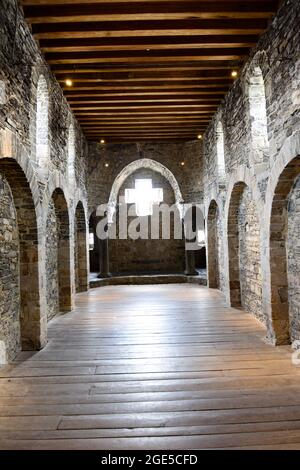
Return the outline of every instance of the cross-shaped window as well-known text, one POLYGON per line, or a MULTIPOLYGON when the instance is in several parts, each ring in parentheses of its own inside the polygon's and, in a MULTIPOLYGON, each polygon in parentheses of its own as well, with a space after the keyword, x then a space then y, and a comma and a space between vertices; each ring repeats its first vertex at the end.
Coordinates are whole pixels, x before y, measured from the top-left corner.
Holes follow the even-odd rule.
POLYGON ((158 204, 163 201, 163 188, 152 188, 152 179, 135 179, 135 189, 125 189, 125 202, 129 204, 136 204, 136 212, 137 216, 147 216, 153 214, 153 205, 158 204))

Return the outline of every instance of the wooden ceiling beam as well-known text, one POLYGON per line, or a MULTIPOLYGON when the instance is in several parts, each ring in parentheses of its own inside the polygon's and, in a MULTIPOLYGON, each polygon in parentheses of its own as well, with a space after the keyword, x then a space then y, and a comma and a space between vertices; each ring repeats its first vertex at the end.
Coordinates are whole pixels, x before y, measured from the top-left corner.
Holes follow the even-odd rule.
POLYGON ((105 38, 99 39, 95 38, 81 39, 70 39, 40 40, 40 46, 43 52, 75 52, 98 51, 140 50, 144 51, 151 50, 186 49, 188 47, 192 49, 196 48, 198 49, 215 48, 252 47, 255 45, 257 37, 252 35, 246 36, 226 36, 184 36, 178 37, 174 36, 160 37, 154 37, 150 40, 144 37, 136 38, 105 38))
POLYGON ((118 94, 125 95, 154 94, 156 95, 165 94, 167 89, 169 95, 176 93, 181 94, 195 93, 200 94, 210 93, 213 94, 220 94, 228 91, 228 86, 220 86, 213 84, 208 84, 207 86, 199 85, 186 85, 172 85, 146 86, 130 87, 130 89, 123 87, 90 86, 82 87, 73 86, 70 92, 70 88, 64 87, 65 95, 66 97, 79 96, 87 96, 91 95, 96 96, 108 96, 112 95, 117 96, 118 94))
POLYGON ((203 35, 207 36, 214 35, 227 35, 260 34, 268 27, 268 19, 259 18, 253 19, 246 18, 237 20, 232 18, 228 19, 221 19, 205 20, 190 18, 183 20, 155 20, 139 21, 135 20, 129 21, 118 21, 109 22, 105 21, 75 22, 49 22, 46 16, 41 23, 32 23, 32 31, 37 39, 81 38, 122 37, 139 37, 144 36, 148 38, 152 36, 181 36, 185 35, 189 36, 194 35, 198 36, 203 35))
POLYGON ((160 96, 150 95, 151 96, 140 97, 124 96, 120 98, 118 97, 106 97, 104 96, 99 99, 96 97, 85 97, 87 96, 75 98, 70 96, 68 100, 69 104, 76 104, 74 105, 87 104, 91 105, 94 104, 112 104, 114 105, 118 103, 123 104, 126 106, 129 104, 136 103, 140 104, 157 103, 167 104, 175 102, 179 104, 183 102, 188 104, 191 103, 198 104, 202 106, 210 105, 220 101, 218 96, 214 95, 211 98, 210 95, 206 95, 204 100, 201 96, 187 97, 185 96, 181 97, 165 95, 160 96))
MULTIPOLYGON (((39 6, 43 5, 47 6, 52 5, 67 5, 82 4, 84 5, 93 3, 94 4, 102 4, 108 6, 116 4, 128 4, 139 6, 138 4, 142 4, 146 2, 154 4, 161 3, 174 3, 174 0, 21 0, 20 3, 24 6, 39 6)), ((205 3, 217 3, 221 4, 224 3, 224 0, 204 0, 204 4, 205 3)), ((241 0, 230 0, 231 3, 241 3, 241 0)), ((258 4, 259 0, 253 0, 253 5, 256 1, 258 4)), ((198 0, 199 5, 203 0, 198 0)), ((179 3, 180 0, 175 0, 179 3)), ((273 1, 274 5, 277 2, 273 1)), ((183 3, 185 0, 180 1, 183 3)))
POLYGON ((71 4, 61 4, 58 9, 56 5, 47 4, 45 5, 30 6, 24 5, 24 9, 25 15, 30 23, 41 23, 46 19, 48 23, 69 22, 91 22, 95 21, 118 22, 126 21, 185 20, 195 18, 204 20, 217 19, 244 19, 271 18, 273 15, 276 1, 272 0, 263 0, 265 1, 252 0, 249 2, 239 2, 228 0, 219 2, 192 0, 178 1, 174 0, 173 2, 140 2, 138 6, 129 2, 125 3, 119 3, 103 4, 99 3, 71 4))
MULTIPOLYGON (((141 116, 145 117, 150 116, 151 118, 159 116, 164 117, 169 115, 173 116, 180 115, 182 116, 187 115, 196 115, 200 117, 210 118, 214 112, 214 109, 208 110, 196 110, 192 109, 168 110, 170 109, 160 110, 132 110, 125 109, 123 110, 119 110, 117 114, 120 117, 130 117, 140 119, 141 116)), ((111 116, 115 117, 116 113, 112 110, 108 111, 101 111, 101 114, 99 111, 91 110, 88 112, 84 110, 78 109, 76 114, 79 118, 83 116, 95 117, 100 116, 111 116)))
MULTIPOLYGON (((181 60, 193 62, 194 61, 208 60, 211 61, 240 61, 246 58, 247 54, 245 50, 241 53, 238 49, 229 51, 226 49, 223 50, 202 52, 202 53, 197 52, 197 55, 191 55, 187 56, 179 54, 171 54, 164 56, 162 55, 157 57, 155 56, 147 55, 138 57, 138 60, 143 63, 169 62, 173 62, 177 63, 181 60)), ((45 55, 45 57, 49 64, 73 64, 82 63, 86 64, 99 63, 116 63, 116 58, 107 56, 103 53, 97 53, 98 55, 91 53, 74 53, 64 54, 66 53, 56 54, 49 53, 45 55)), ((125 54, 117 58, 117 62, 122 63, 135 63, 137 59, 133 52, 130 54, 125 54)))
POLYGON ((221 95, 223 97, 227 90, 210 90, 209 93, 205 89, 204 91, 194 90, 181 90, 169 91, 166 95, 166 91, 162 91, 160 92, 156 90, 150 91, 144 91, 142 90, 138 92, 111 92, 113 93, 102 92, 100 93, 96 91, 93 93, 75 92, 77 93, 65 93, 65 95, 69 100, 76 99, 81 100, 85 99, 89 101, 101 98, 102 99, 116 98, 116 100, 128 100, 133 101, 138 99, 138 101, 146 99, 147 100, 151 98, 156 100, 158 99, 173 98, 179 95, 181 100, 183 96, 184 97, 195 97, 199 98, 203 97, 207 100, 214 99, 219 100, 221 95))
POLYGON ((94 65, 90 67, 83 66, 79 64, 75 66, 70 66, 66 64, 53 66, 52 69, 56 75, 63 75, 72 73, 75 74, 80 74, 83 76, 91 74, 95 75, 98 74, 105 76, 108 74, 130 74, 130 76, 137 76, 142 74, 149 75, 162 75, 171 73, 178 74, 183 74, 183 72, 196 74, 200 77, 206 77, 211 76, 212 70, 216 77, 222 76, 226 76, 226 72, 228 68, 228 63, 220 64, 212 64, 209 62, 206 64, 202 62, 199 64, 179 64, 177 67, 171 64, 162 64, 155 66, 147 64, 142 64, 138 66, 138 64, 121 66, 122 67, 114 67, 102 65, 98 67, 94 65))
POLYGON ((196 119, 188 119, 178 118, 178 120, 174 119, 151 119, 149 118, 145 120, 140 120, 137 122, 136 118, 130 121, 122 119, 120 120, 109 119, 103 120, 100 117, 98 121, 96 118, 90 120, 81 118, 79 121, 82 127, 89 126, 107 126, 116 125, 120 126, 125 125, 123 126, 132 125, 167 125, 165 126, 173 125, 180 125, 184 123, 188 125, 193 124, 200 126, 205 125, 210 121, 207 119, 202 120, 196 119))

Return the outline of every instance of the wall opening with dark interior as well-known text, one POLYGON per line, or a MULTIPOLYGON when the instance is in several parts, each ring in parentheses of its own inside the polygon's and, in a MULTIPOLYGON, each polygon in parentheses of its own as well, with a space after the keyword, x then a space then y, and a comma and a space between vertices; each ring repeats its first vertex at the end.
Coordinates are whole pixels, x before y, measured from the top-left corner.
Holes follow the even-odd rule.
POLYGON ((58 188, 53 192, 49 206, 46 230, 46 252, 47 286, 47 311, 48 319, 50 319, 59 312, 65 312, 71 310, 72 306, 71 285, 70 254, 70 228, 68 208, 66 200, 63 191, 58 188))
POLYGON ((292 341, 300 340, 300 290, 299 283, 300 259, 300 155, 289 163, 280 175, 274 194, 272 206, 270 226, 270 258, 271 280, 271 298, 272 322, 277 344, 287 344, 292 341))
POLYGON ((15 160, 3 157, 0 161, 0 233, 4 242, 1 246, 0 269, 0 286, 1 290, 0 311, 0 340, 5 342, 6 352, 8 359, 13 359, 20 349, 29 350, 39 349, 41 345, 41 317, 39 288, 38 239, 36 212, 31 190, 24 172, 15 160))
MULTIPOLYGON (((120 238, 120 226, 118 223, 120 212, 124 208, 130 210, 126 226, 128 233, 136 218, 137 204, 125 204, 125 194, 127 190, 135 190, 137 186, 137 180, 151 180, 152 189, 162 190, 163 198, 161 202, 170 206, 175 204, 175 197, 173 189, 167 179, 159 173, 151 169, 141 168, 129 175, 120 188, 118 196, 121 203, 118 204, 115 215, 117 222, 117 236, 115 240, 109 240, 109 248, 110 272, 114 274, 130 274, 183 273, 185 265, 185 253, 184 238, 176 239, 174 236, 174 228, 175 220, 180 220, 178 208, 175 208, 175 212, 170 212, 170 224, 167 224, 170 229, 170 239, 163 239, 163 233, 162 216, 160 216, 159 223, 158 239, 151 238, 151 229, 150 216, 141 217, 143 224, 148 224, 147 239, 139 239, 132 240, 129 236, 125 239, 120 238)), ((143 202, 139 208, 142 214, 145 208, 143 202)), ((149 204, 149 201, 144 204, 149 204)))
POLYGON ((227 227, 228 235, 229 277, 231 306, 240 307, 251 313, 264 323, 266 323, 266 319, 263 312, 262 303, 262 284, 260 244, 260 228, 256 205, 250 188, 245 183, 241 182, 235 185, 232 191, 228 215, 228 223, 227 227))
POLYGON ((80 201, 76 206, 74 229, 74 252, 75 274, 75 284, 77 293, 87 291, 88 289, 88 275, 87 252, 86 223, 84 209, 83 205, 80 201))

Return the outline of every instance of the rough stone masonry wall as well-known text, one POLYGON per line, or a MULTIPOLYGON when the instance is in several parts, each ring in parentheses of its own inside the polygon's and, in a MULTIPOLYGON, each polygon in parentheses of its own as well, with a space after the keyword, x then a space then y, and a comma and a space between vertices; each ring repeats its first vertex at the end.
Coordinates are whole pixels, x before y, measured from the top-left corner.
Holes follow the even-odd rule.
MULTIPOLYGON (((35 342, 41 346, 46 343, 47 334, 46 319, 52 317, 57 305, 57 269, 53 255, 56 249, 55 223, 51 198, 54 189, 61 186, 68 204, 71 231, 70 238, 73 247, 73 224, 76 204, 81 200, 87 214, 86 169, 87 142, 65 99, 61 88, 52 74, 29 29, 17 1, 11 0, 0 0, 0 158, 15 159, 21 168, 30 187, 36 213, 39 250, 39 259, 35 261, 37 266, 32 268, 37 274, 39 295, 36 299, 37 305, 32 309, 39 339, 35 342), (45 86, 49 96, 48 117, 48 136, 46 168, 40 164, 40 155, 36 153, 37 119, 37 95, 39 79, 44 76, 45 86), (74 126, 74 166, 75 180, 71 181, 68 165, 70 153, 68 144, 71 124, 74 126)), ((10 293, 6 292, 5 329, 0 328, 5 340, 5 345, 10 359, 16 354, 19 347, 18 341, 10 336, 17 328, 16 324, 19 320, 19 288, 15 276, 15 265, 18 255, 14 246, 9 247, 12 226, 10 222, 1 226, 0 251, 11 254, 10 275, 4 273, 8 270, 7 258, 1 259, 1 266, 7 266, 0 274, 2 283, 7 283, 10 278, 10 293), (15 299, 9 300, 6 295, 12 295, 15 299), (16 259, 12 260, 15 253, 16 259)), ((3 199, 1 194, 0 203, 0 213, 4 214, 8 210, 7 195, 3 199)), ((72 293, 75 293, 75 276, 73 268, 71 274, 72 293)), ((19 220, 18 223, 26 228, 26 220, 19 220)), ((75 265, 71 251, 71 267, 75 265)))
MULTIPOLYGON (((247 281, 254 288, 242 289, 242 303, 250 308, 255 314, 260 308, 260 284, 263 288, 262 297, 265 313, 257 316, 266 321, 267 312, 270 317, 270 281, 267 267, 269 263, 269 238, 270 208, 273 186, 283 168, 281 163, 297 156, 296 150, 299 141, 300 119, 300 5, 298 0, 286 0, 282 4, 276 17, 266 33, 262 36, 226 97, 217 111, 204 136, 204 189, 206 212, 212 200, 216 200, 220 209, 223 235, 221 242, 224 254, 224 265, 219 268, 224 276, 225 281, 222 289, 229 302, 229 295, 227 220, 231 195, 235 182, 244 181, 250 188, 258 216, 259 226, 254 230, 261 233, 260 242, 257 232, 255 237, 249 234, 240 244, 240 259, 247 265, 240 264, 240 270, 247 281), (260 120, 254 122, 255 112, 251 109, 249 96, 257 91, 249 86, 258 82, 259 69, 264 82, 268 138, 268 145, 258 151, 253 129, 259 133, 263 127, 260 120), (224 134, 225 170, 225 181, 219 177, 217 165, 217 149, 218 127, 221 121, 224 134), (258 267, 254 269, 253 262, 257 263, 261 256, 262 283, 259 279, 258 267)), ((295 266, 298 266, 299 252, 295 252, 293 266, 290 262, 291 278, 296 275, 295 266)), ((290 237, 295 240, 299 235, 294 224, 290 229, 290 237)), ((243 209, 241 208, 240 226, 243 224, 243 209)), ((269 337, 273 335, 269 321, 269 337)), ((256 99, 256 110, 261 108, 256 99)), ((254 212, 249 211, 248 218, 254 212)), ((258 94, 262 96, 261 88, 258 94)))
POLYGON ((58 270, 58 226, 54 202, 50 200, 46 226, 46 246, 45 244, 46 252, 46 277, 47 283, 46 287, 47 303, 47 318, 49 320, 55 316, 59 310, 59 301, 58 270))
POLYGON ((5 341, 5 348, 0 346, 9 361, 16 355, 20 347, 20 331, 19 316, 20 308, 19 285, 19 244, 16 214, 12 197, 8 183, 0 176, 0 276, 0 342, 5 341))
POLYGON ((200 142, 193 141, 186 143, 162 143, 120 144, 110 144, 102 145, 95 143, 89 144, 88 179, 88 188, 90 212, 92 212, 99 204, 108 202, 110 191, 113 183, 118 174, 130 163, 141 158, 147 158, 152 159, 166 166, 174 175, 179 185, 183 198, 187 202, 203 203, 202 162, 202 146, 200 142), (180 165, 182 161, 186 164, 184 166, 180 165), (107 162, 109 167, 104 167, 107 162))
POLYGON ((288 226, 287 249, 288 283, 289 287, 288 291, 289 299, 289 309, 291 332, 291 341, 300 340, 300 259, 300 177, 298 177, 295 185, 289 197, 288 210, 288 226))
POLYGON ((78 182, 84 184, 85 174, 85 161, 86 141, 67 104, 61 88, 52 74, 31 34, 28 26, 24 19, 21 11, 16 7, 17 2, 10 0, 1 0, 0 17, 0 80, 5 88, 5 97, 4 104, 0 106, 0 128, 4 127, 14 131, 35 163, 39 157, 35 155, 36 121, 36 105, 38 81, 41 75, 45 77, 49 95, 49 139, 50 171, 56 170, 66 173, 67 169, 68 135, 71 122, 75 125, 76 133, 76 158, 75 165, 78 182))
POLYGON ((265 322, 262 309, 262 287, 260 251, 260 228, 255 205, 250 188, 245 188, 241 197, 239 211, 238 224, 239 236, 240 260, 241 303, 243 308, 254 315, 260 320, 265 322))
MULTIPOLYGON (((162 219, 161 217, 159 226, 160 232, 160 239, 154 240, 150 238, 151 225, 149 219, 149 240, 138 239, 133 241, 129 238, 124 240, 119 238, 117 230, 117 240, 109 240, 110 258, 110 271, 113 273, 128 273, 132 274, 137 273, 153 272, 166 273, 181 273, 184 271, 185 261, 184 241, 174 239, 174 223, 170 223, 170 230, 171 238, 165 240, 161 238, 162 230, 162 219)), ((152 186, 155 188, 163 188, 163 203, 169 206, 175 204, 174 192, 167 180, 161 175, 151 170, 141 169, 131 174, 125 181, 120 190, 119 195, 124 197, 126 188, 135 188, 135 179, 139 178, 143 179, 148 178, 152 179, 152 186)), ((136 216, 129 216, 127 226, 129 228, 130 224, 136 216)), ((127 209, 131 206, 127 204, 127 209)))

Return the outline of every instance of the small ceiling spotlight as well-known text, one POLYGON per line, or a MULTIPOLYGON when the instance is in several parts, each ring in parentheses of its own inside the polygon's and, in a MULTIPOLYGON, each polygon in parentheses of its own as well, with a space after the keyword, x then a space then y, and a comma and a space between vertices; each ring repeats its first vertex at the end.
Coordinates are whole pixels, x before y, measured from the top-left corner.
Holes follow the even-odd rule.
POLYGON ((181 163, 181 166, 184 166, 185 164, 185 162, 183 160, 181 163))
POLYGON ((202 139, 202 134, 198 134, 197 139, 200 140, 202 139))
POLYGON ((101 139, 100 142, 101 144, 105 144, 105 139, 101 139))
POLYGON ((238 72, 235 70, 234 69, 231 73, 231 77, 234 78, 236 78, 238 76, 238 72))
POLYGON ((73 84, 72 80, 70 79, 66 79, 65 82, 66 86, 71 87, 73 84))
POLYGON ((105 163, 105 167, 108 168, 109 167, 109 163, 105 163))

